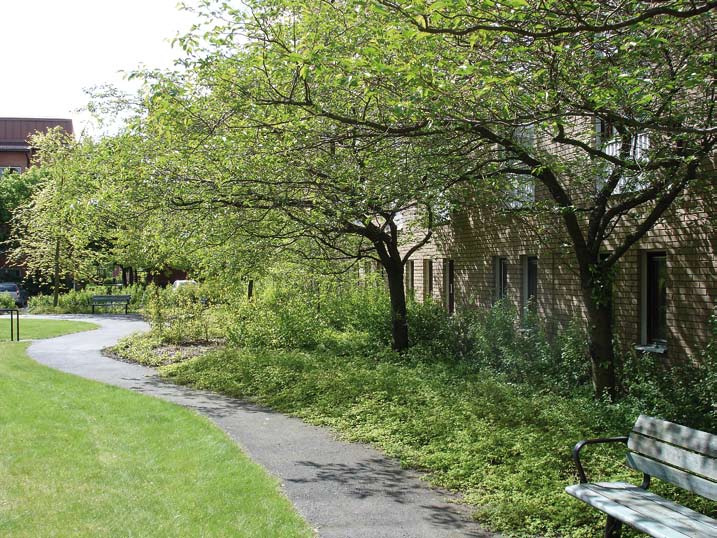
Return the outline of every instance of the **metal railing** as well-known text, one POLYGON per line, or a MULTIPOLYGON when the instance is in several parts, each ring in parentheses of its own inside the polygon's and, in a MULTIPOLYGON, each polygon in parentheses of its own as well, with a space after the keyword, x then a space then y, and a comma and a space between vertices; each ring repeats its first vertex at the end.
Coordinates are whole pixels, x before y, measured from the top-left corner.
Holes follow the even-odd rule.
POLYGON ((10 315, 10 341, 20 340, 20 311, 17 309, 0 309, 0 313, 6 314, 9 313, 10 315))

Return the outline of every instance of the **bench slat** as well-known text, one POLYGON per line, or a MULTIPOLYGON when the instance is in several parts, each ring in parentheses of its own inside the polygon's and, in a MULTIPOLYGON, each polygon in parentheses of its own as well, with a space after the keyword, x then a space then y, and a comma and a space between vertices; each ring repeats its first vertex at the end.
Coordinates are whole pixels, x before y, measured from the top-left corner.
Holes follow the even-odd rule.
POLYGON ((717 435, 686 427, 681 425, 644 415, 640 415, 633 427, 634 432, 665 441, 669 443, 713 458, 717 457, 717 435))
POLYGON ((627 463, 632 468, 676 485, 712 500, 717 500, 717 483, 690 473, 669 466, 636 453, 629 453, 627 457, 627 463))
POLYGON ((652 536, 664 538, 703 538, 717 536, 717 521, 699 513, 665 499, 651 492, 643 490, 631 484, 619 482, 615 483, 579 484, 566 488, 566 492, 594 507, 652 536))
POLYGON ((118 305, 120 306, 124 306, 125 314, 127 314, 129 305, 131 299, 131 295, 98 295, 92 297, 92 302, 91 306, 93 315, 95 312, 95 307, 102 307, 106 306, 110 307, 118 305))
POLYGON ((670 465, 684 470, 690 473, 696 473, 712 480, 717 480, 717 459, 677 447, 652 438, 633 433, 629 438, 628 443, 628 449, 648 457, 655 460, 664 462, 670 465))
POLYGON ((128 302, 131 300, 131 296, 127 295, 109 295, 107 296, 93 296, 92 301, 96 303, 101 302, 114 302, 121 303, 128 302))

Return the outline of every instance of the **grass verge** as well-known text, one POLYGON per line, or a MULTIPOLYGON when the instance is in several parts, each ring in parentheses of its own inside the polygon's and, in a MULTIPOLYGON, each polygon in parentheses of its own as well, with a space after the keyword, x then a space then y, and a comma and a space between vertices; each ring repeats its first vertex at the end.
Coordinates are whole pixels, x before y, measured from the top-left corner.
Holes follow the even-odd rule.
MULTIPOLYGON (((461 364, 407 360, 391 354, 377 359, 356 354, 341 356, 335 354, 277 351, 266 352, 224 350, 160 368, 163 375, 176 382, 253 400, 312 422, 332 427, 349 440, 370 442, 410 467, 426 470, 434 483, 463 493, 466 501, 477 507, 476 517, 491 528, 517 536, 545 536, 584 537, 600 535, 603 524, 602 515, 563 493, 563 487, 577 481, 570 456, 570 448, 581 438, 625 434, 636 417, 634 409, 594 401, 589 395, 566 398, 527 390, 461 364)), ((639 482, 641 477, 624 468, 622 449, 601 447, 586 454, 588 475, 601 480, 625 479, 639 482)), ((658 484, 654 489, 709 513, 715 507, 658 484)))
POLYGON ((280 491, 277 482, 251 461, 223 433, 206 420, 176 405, 50 370, 26 358, 26 343, 0 343, 0 440, 0 536, 19 538, 62 536, 87 537, 114 536, 159 537, 309 537, 313 534, 280 491))
MULTIPOLYGON (((97 325, 92 323, 80 321, 68 320, 34 319, 21 316, 20 323, 20 335, 23 340, 32 339, 39 339, 50 338, 62 335, 95 329, 97 325)), ((10 325, 9 316, 0 317, 0 342, 10 341, 10 325)))

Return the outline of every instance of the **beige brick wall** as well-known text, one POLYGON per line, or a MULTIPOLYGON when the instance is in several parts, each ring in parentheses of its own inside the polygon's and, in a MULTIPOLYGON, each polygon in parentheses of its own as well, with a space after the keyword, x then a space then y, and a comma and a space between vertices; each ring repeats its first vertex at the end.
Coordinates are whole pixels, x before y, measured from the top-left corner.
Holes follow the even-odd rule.
MULTIPOLYGON (((433 259, 433 297, 440 302, 443 296, 443 259, 452 258, 455 264, 455 300, 457 309, 475 306, 490 307, 495 297, 494 259, 499 255, 508 259, 508 297, 518 308, 522 303, 524 283, 522 265, 523 256, 538 256, 538 314, 550 325, 558 327, 584 315, 573 251, 563 234, 563 225, 559 219, 537 220, 518 211, 502 215, 486 210, 473 210, 453 217, 450 223, 437 229, 431 242, 413 255, 415 262, 415 295, 420 300, 424 295, 423 259, 433 259)), ((641 288, 640 261, 645 251, 656 250, 665 251, 667 255, 667 292, 668 356, 672 361, 696 356, 708 341, 708 320, 717 303, 717 207, 714 190, 710 191, 687 193, 661 221, 618 262, 613 290, 616 335, 625 346, 632 346, 641 342, 641 288)), ((625 227, 615 230, 615 240, 627 231, 625 227)))

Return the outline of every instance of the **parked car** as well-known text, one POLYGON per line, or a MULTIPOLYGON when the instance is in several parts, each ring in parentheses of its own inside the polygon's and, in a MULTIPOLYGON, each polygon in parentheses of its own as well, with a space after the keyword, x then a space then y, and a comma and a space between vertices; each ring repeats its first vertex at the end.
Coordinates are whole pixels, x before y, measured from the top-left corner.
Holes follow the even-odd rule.
POLYGON ((177 289, 181 287, 197 285, 197 282, 194 280, 176 280, 173 284, 173 289, 177 289))
POLYGON ((0 293, 8 293, 12 298, 17 306, 24 306, 27 301, 27 295, 25 291, 20 288, 18 284, 10 282, 4 282, 0 284, 0 293))

